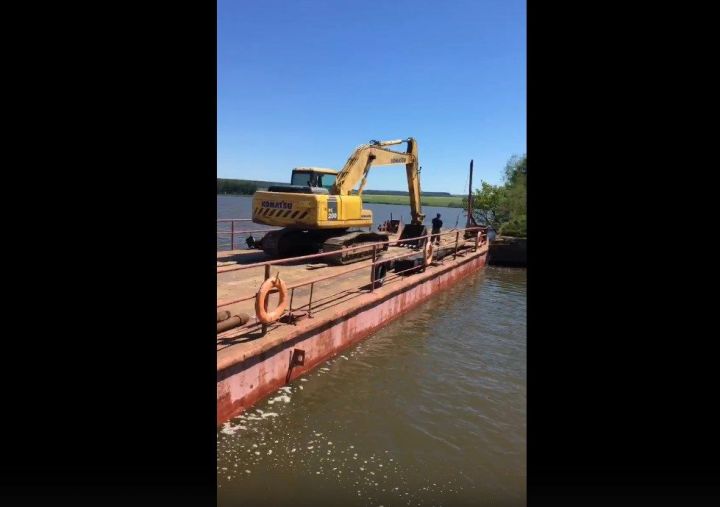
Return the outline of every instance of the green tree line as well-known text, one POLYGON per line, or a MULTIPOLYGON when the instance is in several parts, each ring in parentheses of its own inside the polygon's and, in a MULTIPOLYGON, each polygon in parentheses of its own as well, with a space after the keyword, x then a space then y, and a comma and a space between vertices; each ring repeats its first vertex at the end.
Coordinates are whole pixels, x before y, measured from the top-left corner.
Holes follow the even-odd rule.
MULTIPOLYGON (((500 185, 493 185, 481 180, 481 188, 476 189, 473 195, 473 216, 479 224, 492 226, 500 235, 526 237, 527 233, 527 157, 524 153, 522 156, 512 156, 504 168, 504 183, 500 185)), ((467 198, 464 198, 464 206, 467 207, 467 198)))
POLYGON ((257 185, 251 182, 239 180, 224 179, 218 178, 217 181, 217 194, 252 195, 257 189, 257 185))
MULTIPOLYGON (((259 180, 225 179, 221 178, 217 178, 217 194, 251 195, 258 190, 265 190, 272 186, 277 186, 288 185, 289 183, 275 182, 259 180)), ((381 190, 364 190, 364 195, 395 196, 404 196, 409 197, 409 191, 381 190)), ((456 197, 448 192, 444 192, 422 191, 422 197, 456 197)), ((357 194, 356 189, 351 192, 357 194)))

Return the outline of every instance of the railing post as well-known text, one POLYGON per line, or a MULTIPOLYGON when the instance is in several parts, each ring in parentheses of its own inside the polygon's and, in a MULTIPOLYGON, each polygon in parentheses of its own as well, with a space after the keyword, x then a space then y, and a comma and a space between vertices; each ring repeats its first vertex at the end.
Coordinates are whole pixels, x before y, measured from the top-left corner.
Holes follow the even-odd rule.
POLYGON ((377 257, 377 245, 373 245, 373 252, 371 268, 371 292, 374 292, 375 284, 375 264, 377 257))
POLYGON ((313 294, 314 282, 310 284, 310 293, 308 307, 308 318, 313 318, 312 315, 312 298, 313 294))
POLYGON ((479 245, 479 240, 481 233, 481 231, 480 230, 476 230, 475 233, 475 245, 474 252, 477 252, 479 245))
POLYGON ((455 247, 453 260, 454 259, 458 256, 457 255, 459 240, 459 230, 456 234, 455 247))
POLYGON ((292 312, 292 306, 294 295, 294 288, 291 289, 291 293, 288 311, 288 322, 293 324, 294 325, 295 325, 295 321, 292 312))
POLYGON ((231 244, 230 249, 231 251, 234 250, 234 220, 232 220, 231 223, 231 244))
MULTIPOLYGON (((432 252, 430 258, 427 262, 427 264, 425 264, 425 260, 423 260, 423 263, 424 267, 428 267, 432 263, 433 257, 435 254, 435 252, 432 252)), ((433 239, 432 235, 429 231, 428 234, 426 238, 426 243, 430 241, 430 246, 433 247, 433 239)), ((439 235, 438 237, 438 242, 437 246, 439 247, 440 237, 439 235)), ((423 252, 424 254, 424 250, 423 248, 423 252)))
MULTIPOLYGON (((270 278, 270 265, 265 265, 265 269, 264 278, 266 280, 270 278)), ((267 330, 267 324, 263 323, 261 331, 263 336, 266 334, 267 330)), ((265 309, 267 312, 267 307, 269 299, 269 295, 265 300, 264 303, 265 309)))

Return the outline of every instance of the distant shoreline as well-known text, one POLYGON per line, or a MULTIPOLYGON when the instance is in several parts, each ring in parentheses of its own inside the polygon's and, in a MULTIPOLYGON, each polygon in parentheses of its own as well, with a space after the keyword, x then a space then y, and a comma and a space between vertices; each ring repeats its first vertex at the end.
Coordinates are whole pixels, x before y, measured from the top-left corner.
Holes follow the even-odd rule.
MULTIPOLYGON (((463 207, 462 201, 462 197, 456 196, 421 196, 421 205, 426 206, 461 208, 463 207)), ((409 205, 410 201, 409 196, 389 195, 369 195, 363 194, 362 199, 364 203, 383 204, 409 205)))
MULTIPOLYGON (((421 205, 425 206, 463 208, 462 197, 458 196, 421 196, 421 205)), ((409 196, 397 195, 371 195, 363 194, 362 199, 364 203, 377 204, 400 205, 405 205, 409 206, 410 203, 409 196)), ((253 194, 227 193, 218 194, 216 195, 241 196, 250 196, 253 194)))
MULTIPOLYGON (((252 195, 255 191, 262 190, 266 190, 270 187, 287 185, 288 183, 266 181, 260 180, 252 180, 217 178, 217 191, 218 195, 252 195)), ((409 198, 409 192, 406 190, 401 190, 365 189, 362 197, 371 196, 386 198, 402 197, 409 198)), ((426 191, 422 193, 423 198, 438 198, 449 199, 454 202, 456 198, 462 198, 463 196, 454 195, 448 192, 426 191)), ((389 203, 395 203, 394 201, 389 203)))

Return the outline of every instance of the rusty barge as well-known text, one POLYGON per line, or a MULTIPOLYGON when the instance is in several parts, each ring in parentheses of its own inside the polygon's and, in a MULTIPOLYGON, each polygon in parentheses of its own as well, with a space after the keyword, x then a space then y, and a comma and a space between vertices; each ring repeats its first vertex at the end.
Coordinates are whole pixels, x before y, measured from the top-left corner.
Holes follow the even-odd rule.
MULTIPOLYGON (((330 252, 283 259, 271 259, 258 250, 236 250, 232 238, 230 250, 217 252, 217 298, 218 322, 217 345, 217 421, 219 425, 239 414, 281 387, 352 345, 367 337, 390 321, 441 291, 483 268, 488 256, 487 231, 483 228, 470 227, 441 233, 439 243, 431 244, 429 235, 410 243, 399 240, 397 233, 389 236, 390 242, 371 245, 373 257, 347 266, 325 263, 330 252)), ((234 236, 236 220, 223 220, 230 225, 234 236)))

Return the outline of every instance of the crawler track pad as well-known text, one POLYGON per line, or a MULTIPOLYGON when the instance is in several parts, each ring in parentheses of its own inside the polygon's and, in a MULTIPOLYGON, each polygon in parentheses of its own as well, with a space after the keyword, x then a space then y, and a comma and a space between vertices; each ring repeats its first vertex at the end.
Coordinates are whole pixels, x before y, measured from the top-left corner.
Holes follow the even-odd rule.
MULTIPOLYGON (((323 251, 328 252, 337 251, 339 255, 333 256, 329 256, 326 261, 335 264, 347 264, 360 261, 365 259, 372 258, 373 252, 373 247, 361 248, 353 251, 345 252, 345 248, 360 246, 365 243, 371 244, 381 242, 389 242, 389 234, 370 232, 351 232, 346 234, 328 239, 323 244, 323 251)), ((380 250, 384 251, 388 249, 388 245, 386 244, 380 250)))

